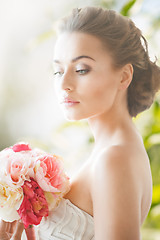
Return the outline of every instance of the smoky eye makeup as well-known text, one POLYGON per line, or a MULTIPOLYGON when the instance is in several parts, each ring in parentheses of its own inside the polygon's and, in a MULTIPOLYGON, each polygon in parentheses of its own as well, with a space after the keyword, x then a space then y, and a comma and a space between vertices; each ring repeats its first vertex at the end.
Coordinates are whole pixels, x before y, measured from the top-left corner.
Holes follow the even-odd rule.
POLYGON ((76 70, 75 71, 80 74, 83 75, 91 71, 91 67, 85 64, 79 64, 77 65, 76 66, 76 70))

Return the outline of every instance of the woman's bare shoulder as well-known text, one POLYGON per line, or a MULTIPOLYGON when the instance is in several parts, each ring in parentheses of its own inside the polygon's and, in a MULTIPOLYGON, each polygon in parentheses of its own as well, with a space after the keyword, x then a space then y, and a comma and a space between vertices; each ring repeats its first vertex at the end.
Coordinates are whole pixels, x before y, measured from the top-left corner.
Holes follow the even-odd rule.
POLYGON ((102 148, 101 149, 96 155, 95 165, 94 165, 96 168, 104 164, 109 166, 114 168, 116 168, 119 164, 121 169, 124 165, 129 170, 131 168, 141 167, 141 164, 144 168, 144 164, 148 164, 149 162, 148 156, 145 149, 141 136, 139 135, 134 131, 130 133, 123 134, 122 139, 121 139, 114 144, 109 145, 105 145, 107 146, 102 148))
POLYGON ((96 160, 92 170, 92 184, 91 193, 93 204, 93 211, 95 223, 95 231, 97 239, 139 239, 140 229, 140 218, 141 214, 140 210, 141 204, 141 191, 138 185, 138 181, 136 180, 131 162, 132 157, 128 148, 125 152, 125 146, 113 146, 109 148, 103 150, 99 155, 96 160))
MULTIPOLYGON (((131 159, 136 158, 141 154, 142 156, 143 152, 142 154, 143 151, 138 151, 138 148, 136 152, 136 147, 131 145, 132 144, 120 144, 118 145, 112 145, 108 147, 103 148, 99 153, 97 153, 95 162, 95 166, 100 165, 105 163, 106 164, 110 164, 113 166, 119 164, 124 165, 122 164, 127 164, 129 167, 129 163, 133 160, 131 159)), ((145 153, 144 151, 144 155, 145 157, 145 153)))
MULTIPOLYGON (((101 206, 101 214, 102 216, 103 208, 106 209, 106 214, 109 210, 110 216, 113 220, 116 225, 118 219, 124 221, 124 223, 121 222, 120 226, 125 228, 125 225, 127 214, 135 215, 132 219, 128 220, 132 225, 133 218, 137 225, 137 226, 142 223, 148 211, 150 206, 151 196, 151 187, 149 190, 148 188, 151 184, 150 165, 149 167, 148 158, 144 150, 140 147, 132 146, 132 144, 124 144, 120 145, 114 145, 108 148, 103 149, 98 155, 94 164, 92 168, 92 187, 91 192, 93 203, 95 207, 95 214, 99 220, 100 216, 97 208, 101 206), (123 219, 121 215, 114 215, 114 211, 110 213, 110 208, 111 208, 119 210, 119 208, 123 209, 123 219), (105 205, 106 201, 107 202, 111 204, 109 208, 105 205), (145 206, 147 205, 147 208, 141 209, 141 204, 145 206), (146 200, 143 203, 143 197, 146 200), (100 204, 99 200, 100 198, 102 201, 100 204), (101 204, 103 201, 104 199, 104 204, 101 204), (138 217, 141 221, 139 223, 138 217), (134 212, 131 211, 134 209, 134 212), (126 214, 125 216, 124 211, 126 214)), ((104 218, 108 221, 108 217, 104 218)))
POLYGON ((92 167, 92 175, 94 179, 99 175, 114 178, 114 182, 117 179, 123 179, 129 183, 130 182, 134 183, 135 187, 137 184, 137 188, 142 189, 144 188, 144 183, 143 179, 147 179, 151 180, 150 177, 150 166, 148 157, 146 152, 143 148, 143 145, 141 146, 137 144, 133 145, 129 143, 130 144, 113 145, 109 147, 102 149, 102 151, 97 154, 96 159, 92 167))

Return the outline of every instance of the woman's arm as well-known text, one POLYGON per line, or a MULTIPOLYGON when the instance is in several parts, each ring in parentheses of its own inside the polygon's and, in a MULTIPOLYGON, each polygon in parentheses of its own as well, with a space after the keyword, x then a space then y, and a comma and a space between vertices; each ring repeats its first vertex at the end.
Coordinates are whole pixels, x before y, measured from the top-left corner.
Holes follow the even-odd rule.
POLYGON ((93 210, 95 225, 95 240, 102 240, 106 239, 111 240, 140 240, 141 204, 142 193, 141 188, 142 185, 140 184, 138 174, 134 171, 136 170, 135 163, 133 165, 133 157, 129 151, 127 151, 120 147, 115 146, 101 154, 97 160, 95 166, 93 167, 91 192, 93 203, 93 210))

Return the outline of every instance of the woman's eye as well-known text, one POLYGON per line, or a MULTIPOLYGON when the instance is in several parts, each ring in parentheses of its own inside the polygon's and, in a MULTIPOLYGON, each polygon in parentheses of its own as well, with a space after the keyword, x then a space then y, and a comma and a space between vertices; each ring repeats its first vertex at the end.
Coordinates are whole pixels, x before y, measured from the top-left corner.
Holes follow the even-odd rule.
POLYGON ((54 71, 54 76, 59 76, 63 75, 63 72, 59 71, 55 72, 54 71))
POLYGON ((81 75, 83 75, 89 72, 89 69, 79 69, 81 70, 77 70, 75 71, 81 75))

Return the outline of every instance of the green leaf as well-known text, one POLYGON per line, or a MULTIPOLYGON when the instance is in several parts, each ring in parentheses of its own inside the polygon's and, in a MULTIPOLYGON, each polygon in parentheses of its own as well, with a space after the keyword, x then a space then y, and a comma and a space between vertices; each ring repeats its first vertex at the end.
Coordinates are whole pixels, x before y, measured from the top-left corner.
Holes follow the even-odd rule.
POLYGON ((121 14, 125 16, 129 16, 129 12, 130 10, 136 2, 136 0, 131 0, 127 2, 122 8, 120 12, 121 14))
POLYGON ((153 205, 159 204, 160 202, 160 185, 154 185, 153 188, 152 202, 153 205))
POLYGON ((157 101, 155 101, 153 105, 153 115, 156 120, 160 123, 160 103, 157 101))

